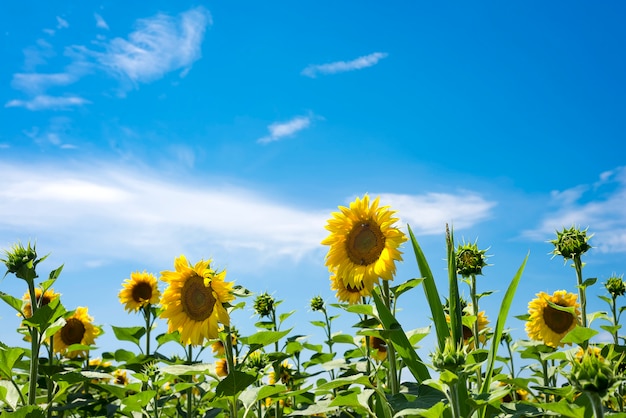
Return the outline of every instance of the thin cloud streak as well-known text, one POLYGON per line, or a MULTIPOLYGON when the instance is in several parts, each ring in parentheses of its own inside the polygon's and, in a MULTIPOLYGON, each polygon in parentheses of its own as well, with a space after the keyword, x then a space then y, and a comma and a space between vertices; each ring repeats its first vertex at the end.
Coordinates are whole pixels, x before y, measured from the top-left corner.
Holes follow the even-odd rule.
POLYGON ((109 30, 109 26, 108 25, 102 16, 97 13, 94 13, 94 17, 96 21, 96 25, 97 27, 102 29, 109 30))
POLYGON ((29 110, 34 111, 51 109, 60 110, 64 110, 91 103, 87 100, 78 96, 57 96, 39 95, 30 100, 12 100, 6 103, 5 107, 9 108, 14 107, 23 107, 29 110))
POLYGON ((327 75, 358 70, 376 65, 380 60, 386 58, 389 54, 380 52, 376 52, 365 56, 362 56, 350 61, 339 61, 330 63, 315 65, 308 65, 301 73, 301 74, 308 77, 315 78, 318 74, 327 75))
MULTIPOLYGON (((237 258, 244 252, 251 263, 263 263, 278 258, 286 258, 295 261, 323 252, 320 242, 328 233, 324 227, 336 208, 304 209, 283 204, 247 189, 217 185, 209 187, 194 186, 182 181, 178 182, 112 165, 86 165, 84 169, 67 167, 8 164, 0 163, 0 173, 7 186, 0 190, 0 233, 8 239, 24 239, 24 235, 59 245, 59 256, 77 258, 86 263, 92 263, 142 259, 157 261, 191 249, 219 249, 237 258)), ((439 234, 443 224, 456 217, 465 221, 454 226, 461 229, 484 219, 494 204, 468 192, 458 196, 446 194, 430 194, 421 196, 381 194, 381 203, 398 210, 403 222, 408 222, 420 234, 439 234)))
POLYGON ((579 185, 563 191, 554 191, 551 196, 551 205, 553 209, 541 220, 536 228, 524 231, 523 236, 536 240, 545 241, 554 237, 555 231, 574 226, 582 228, 590 228, 589 232, 594 234, 591 243, 596 250, 603 253, 626 253, 626 213, 624 209, 626 205, 626 167, 619 167, 613 170, 602 173, 597 182, 587 185, 579 185))
POLYGON ((257 142, 261 144, 265 144, 283 139, 284 138, 292 136, 297 132, 309 127, 311 122, 311 117, 307 116, 298 116, 286 122, 278 122, 268 125, 269 135, 258 139, 257 142))
POLYGON ((99 52, 83 49, 84 54, 93 56, 106 71, 118 77, 126 78, 135 83, 147 83, 163 77, 166 73, 176 70, 188 71, 192 64, 201 57, 201 45, 206 27, 211 23, 211 15, 202 6, 185 12, 176 17, 163 14, 159 14, 151 18, 141 19, 136 22, 137 29, 128 35, 128 39, 116 38, 104 45, 105 52, 99 52))

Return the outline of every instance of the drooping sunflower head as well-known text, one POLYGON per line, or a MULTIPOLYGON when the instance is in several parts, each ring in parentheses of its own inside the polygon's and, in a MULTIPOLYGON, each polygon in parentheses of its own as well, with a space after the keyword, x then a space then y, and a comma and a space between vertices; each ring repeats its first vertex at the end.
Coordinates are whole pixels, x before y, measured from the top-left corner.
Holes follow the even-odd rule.
MULTIPOLYGON (((368 338, 367 343, 369 344, 369 348, 374 356, 378 361, 383 361, 387 358, 387 354, 388 350, 386 341, 384 339, 371 335, 366 337, 368 338)), ((366 341, 364 337, 362 340, 362 344, 365 345, 366 341)))
POLYGON ((69 358, 85 357, 87 353, 83 350, 77 350, 67 351, 68 347, 75 344, 92 346, 95 342, 95 338, 101 333, 101 329, 93 324, 93 319, 88 313, 88 308, 84 307, 78 307, 71 316, 66 318, 66 324, 54 334, 53 341, 53 347, 55 352, 60 353, 69 358))
POLYGON ((279 364, 278 369, 279 377, 277 380, 275 371, 270 371, 268 377, 270 385, 274 385, 279 381, 283 383, 283 384, 287 384, 291 382, 293 377, 294 371, 290 363, 286 360, 279 364))
POLYGON ((343 279, 346 284, 355 288, 364 286, 370 288, 380 279, 387 280, 392 280, 396 269, 395 262, 403 260, 398 247, 407 240, 406 235, 393 225, 399 219, 394 217, 395 211, 390 210, 388 206, 379 207, 379 198, 374 199, 370 204, 369 196, 365 195, 362 199, 358 198, 347 207, 339 206, 340 212, 334 212, 325 227, 331 234, 321 242, 330 247, 325 260, 330 271, 336 271, 337 275, 343 279))
POLYGON ((353 285, 347 284, 335 273, 330 276, 331 285, 330 288, 336 291, 336 296, 339 301, 352 305, 361 303, 362 299, 371 295, 372 287, 367 287, 365 282, 358 285, 353 285))
MULTIPOLYGON (((50 288, 44 292, 39 286, 35 290, 35 295, 37 302, 37 306, 41 307, 47 305, 52 301, 60 297, 59 293, 54 292, 54 290, 50 288)), ((22 298, 25 304, 23 309, 24 317, 28 318, 32 317, 32 306, 30 298, 30 293, 26 292, 22 298)))
POLYGON ((175 271, 161 271, 161 280, 165 281, 168 285, 161 298, 163 309, 160 317, 168 319, 168 332, 179 331, 182 343, 189 345, 202 345, 204 341, 218 338, 219 329, 218 323, 229 325, 230 319, 224 304, 234 299, 232 292, 233 282, 224 282, 226 271, 217 272, 210 267, 210 260, 206 261, 202 260, 194 265, 190 264, 183 255, 175 259, 175 271))
POLYGON ((563 337, 575 327, 579 321, 579 305, 577 302, 577 295, 567 292, 564 290, 555 291, 551 296, 543 292, 537 293, 537 298, 532 300, 528 305, 529 313, 529 318, 526 324, 526 331, 530 339, 540 341, 549 346, 556 348, 564 345, 561 341, 563 337))
POLYGON ((122 285, 123 289, 119 292, 118 296, 121 304, 125 305, 124 309, 129 312, 135 312, 147 305, 154 305, 159 302, 160 294, 156 277, 153 274, 145 272, 135 272, 131 273, 130 278, 125 280, 122 285))
POLYGON ((113 372, 114 380, 114 384, 125 386, 128 385, 129 381, 126 370, 117 369, 113 372))

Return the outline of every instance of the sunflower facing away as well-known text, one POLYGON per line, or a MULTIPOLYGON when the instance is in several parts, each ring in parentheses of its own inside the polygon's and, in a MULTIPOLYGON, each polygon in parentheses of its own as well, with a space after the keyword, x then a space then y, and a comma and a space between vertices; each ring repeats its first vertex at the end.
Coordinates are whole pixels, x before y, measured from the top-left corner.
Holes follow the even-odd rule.
POLYGON ((88 313, 88 307, 78 307, 72 315, 66 319, 66 324, 58 331, 54 334, 53 341, 55 352, 63 354, 68 358, 83 357, 86 355, 85 351, 77 350, 67 351, 68 347, 74 344, 91 345, 95 344, 95 339, 101 332, 99 328, 93 325, 93 318, 88 313))
MULTIPOLYGON (((479 336, 478 338, 481 343, 485 342, 487 338, 485 333, 489 324, 489 321, 484 311, 479 311, 476 320, 478 324, 478 330, 479 336)), ((474 349, 473 335, 472 326, 473 328, 473 323, 471 324, 465 324, 462 326, 463 342, 470 350, 474 349)), ((473 316, 472 311, 472 306, 473 305, 469 304, 463 309, 462 314, 464 317, 473 316)), ((450 318, 448 314, 446 314, 446 321, 450 324, 450 318)))
POLYGON ((223 304, 235 299, 231 292, 233 283, 224 281, 226 271, 216 272, 210 266, 211 260, 206 261, 202 260, 192 266, 183 255, 175 259, 175 271, 161 271, 161 279, 169 284, 161 299, 161 303, 164 309, 160 316, 168 319, 168 332, 180 331, 181 343, 189 345, 202 345, 205 339, 217 339, 219 330, 218 323, 229 325, 229 316, 223 304))
POLYGON ((363 297, 371 296, 371 289, 366 288, 363 284, 351 286, 344 283, 345 282, 334 273, 330 277, 331 284, 330 289, 336 291, 336 297, 339 301, 348 303, 348 304, 352 305, 361 303, 363 297))
POLYGON ((357 198, 347 207, 339 206, 340 212, 334 212, 326 227, 330 234, 321 244, 330 246, 326 259, 326 264, 330 271, 335 271, 338 276, 343 278, 345 284, 357 288, 365 287, 370 288, 381 278, 385 280, 392 280, 395 273, 395 261, 402 261, 401 253, 398 248, 407 238, 399 229, 393 226, 398 219, 394 217, 395 211, 391 211, 388 206, 379 207, 379 198, 374 199, 370 204, 369 196, 365 195, 363 199, 357 198))
POLYGON ((560 340, 577 325, 580 313, 577 301, 577 295, 569 293, 564 290, 558 290, 551 296, 543 292, 537 293, 537 298, 528 303, 528 307, 530 317, 526 324, 526 331, 530 339, 540 341, 549 346, 556 348, 564 345, 560 340), (570 308, 574 308, 575 314, 561 310, 549 305, 548 301, 560 307, 570 308))
MULTIPOLYGON (((35 290, 35 295, 39 307, 47 305, 52 301, 58 298, 60 295, 59 293, 55 293, 53 289, 49 289, 44 292, 41 288, 37 287, 35 290)), ((22 298, 25 303, 23 310, 24 316, 26 318, 30 318, 32 315, 32 307, 30 299, 30 293, 26 292, 22 298)))
POLYGON ((119 292, 118 296, 121 304, 125 305, 124 309, 129 312, 135 311, 136 312, 144 306, 149 304, 153 305, 159 302, 160 294, 156 278, 153 274, 145 272, 135 272, 131 273, 130 278, 125 280, 122 285, 123 289, 119 292))

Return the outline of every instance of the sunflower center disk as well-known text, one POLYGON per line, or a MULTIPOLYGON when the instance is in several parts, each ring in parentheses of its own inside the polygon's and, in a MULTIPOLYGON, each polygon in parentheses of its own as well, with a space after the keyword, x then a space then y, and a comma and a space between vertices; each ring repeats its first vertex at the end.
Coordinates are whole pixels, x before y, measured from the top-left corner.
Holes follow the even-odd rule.
POLYGON ((354 226, 348 235, 346 243, 346 249, 348 256, 353 263, 359 265, 368 265, 377 261, 385 247, 385 238, 379 226, 375 223, 361 223, 354 226))
POLYGON ((79 320, 75 318, 70 318, 62 329, 61 332, 61 338, 64 343, 68 346, 74 344, 79 344, 82 340, 85 333, 85 328, 83 323, 79 320))
POLYGON ((135 285, 132 289, 132 297, 135 302, 140 302, 150 300, 152 296, 152 286, 148 283, 144 282, 140 282, 135 285))
POLYGON ((547 326, 554 332, 558 334, 562 333, 568 330, 574 322, 574 318, 572 314, 568 312, 559 310, 551 306, 547 306, 544 311, 544 320, 547 326))
POLYGON ((204 285, 204 279, 198 276, 194 276, 186 280, 181 293, 182 307, 187 316, 193 320, 198 321, 203 321, 209 317, 212 313, 216 300, 212 293, 210 285, 208 287, 204 285))

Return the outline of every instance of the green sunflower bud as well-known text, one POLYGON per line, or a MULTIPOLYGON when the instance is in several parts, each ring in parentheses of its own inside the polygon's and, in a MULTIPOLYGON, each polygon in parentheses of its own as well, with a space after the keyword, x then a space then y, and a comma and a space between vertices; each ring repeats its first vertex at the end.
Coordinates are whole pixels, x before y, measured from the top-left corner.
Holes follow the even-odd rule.
POLYGON ((621 277, 614 277, 609 278, 605 284, 605 287, 612 297, 616 298, 618 296, 623 296, 626 292, 626 285, 621 277))
POLYGON ((487 266, 486 259, 486 250, 479 250, 476 243, 466 243, 468 244, 459 245, 456 254, 456 261, 457 273, 464 277, 468 277, 474 275, 481 275, 483 267, 487 266))
POLYGON ((458 348, 452 338, 448 337, 446 340, 443 351, 438 349, 432 354, 431 354, 433 366, 440 372, 446 370, 457 373, 462 370, 466 359, 466 354, 462 348, 458 348))
POLYGON ((250 369, 258 372, 264 369, 269 363, 269 358, 266 354, 259 351, 255 351, 248 356, 245 363, 246 367, 250 369))
POLYGON ((557 239, 549 241, 556 247, 552 252, 556 255, 560 255, 566 259, 572 259, 577 256, 579 257, 587 251, 592 248, 588 243, 588 241, 593 235, 587 236, 587 229, 581 230, 573 226, 569 229, 564 228, 562 232, 557 231, 557 239))
POLYGON ((597 393, 600 397, 604 397, 612 386, 617 382, 612 368, 608 361, 600 355, 599 349, 589 348, 580 357, 573 359, 571 363, 571 372, 568 379, 575 388, 582 392, 588 392, 597 393))
POLYGON ((324 302, 323 298, 320 296, 315 296, 315 297, 311 299, 310 304, 311 309, 314 311, 322 311, 325 309, 324 302))
POLYGON ((275 302, 273 297, 267 293, 263 293, 255 299, 253 307, 256 313, 261 317, 271 316, 274 311, 274 306, 275 302))
POLYGON ((6 259, 1 260, 5 265, 7 269, 7 273, 13 273, 19 278, 26 280, 32 280, 37 277, 35 270, 36 264, 42 260, 37 258, 37 255, 34 244, 31 249, 30 242, 26 248, 21 243, 17 243, 12 247, 11 251, 5 251, 6 259))

